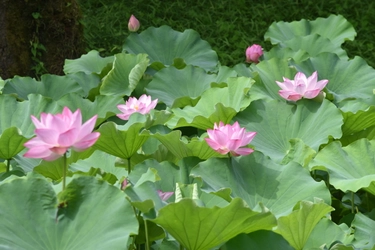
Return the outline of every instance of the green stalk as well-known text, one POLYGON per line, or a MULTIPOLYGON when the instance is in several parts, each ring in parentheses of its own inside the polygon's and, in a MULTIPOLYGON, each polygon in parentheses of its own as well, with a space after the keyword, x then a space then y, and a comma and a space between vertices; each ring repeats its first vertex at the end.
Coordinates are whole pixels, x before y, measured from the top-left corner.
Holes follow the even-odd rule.
POLYGON ((148 234, 147 221, 148 220, 144 219, 145 232, 146 242, 146 250, 150 250, 149 239, 148 234))
POLYGON ((351 192, 351 204, 352 206, 351 211, 354 215, 354 208, 355 210, 354 205, 355 207, 354 202, 354 192, 351 192))
POLYGON ((9 172, 10 170, 10 159, 7 159, 6 172, 9 172))
POLYGON ((181 164, 180 167, 180 176, 182 184, 189 184, 189 173, 188 169, 185 164, 181 164))
POLYGON ((131 172, 131 157, 129 157, 128 159, 127 157, 128 169, 128 176, 131 172))
POLYGON ((62 190, 65 190, 66 183, 67 167, 68 169, 67 163, 67 159, 66 152, 63 156, 63 177, 62 190))

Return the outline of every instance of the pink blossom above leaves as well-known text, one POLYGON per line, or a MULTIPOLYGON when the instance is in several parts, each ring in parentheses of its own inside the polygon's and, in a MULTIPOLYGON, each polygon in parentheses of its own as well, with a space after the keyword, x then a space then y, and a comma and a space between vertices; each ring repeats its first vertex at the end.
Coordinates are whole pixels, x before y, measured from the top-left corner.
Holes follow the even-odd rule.
POLYGON ((311 76, 307 78, 306 75, 299 71, 295 76, 293 81, 287 78, 283 77, 284 82, 280 82, 276 81, 276 82, 281 89, 279 92, 280 96, 287 100, 294 101, 299 100, 303 98, 312 99, 318 96, 320 92, 324 89, 328 82, 328 80, 324 80, 318 81, 318 75, 316 70, 311 76))
POLYGON ((254 45, 248 47, 246 50, 246 62, 250 63, 255 62, 253 63, 257 63, 259 62, 259 58, 263 55, 263 50, 261 46, 256 44, 252 44, 254 45))
POLYGON ((213 130, 209 129, 207 131, 209 138, 205 138, 205 139, 209 146, 219 153, 222 154, 226 154, 230 153, 234 156, 245 155, 251 154, 254 150, 244 146, 246 146, 252 141, 256 134, 256 132, 246 132, 245 128, 241 128, 237 121, 232 125, 229 124, 225 125, 221 121, 218 126, 215 122, 213 130))
POLYGON ((151 97, 144 94, 138 99, 134 97, 130 97, 126 102, 126 104, 123 104, 117 105, 118 109, 123 113, 117 115, 120 119, 127 120, 129 119, 130 115, 137 112, 137 113, 146 114, 156 107, 158 100, 158 99, 153 100, 152 102, 151 97))
POLYGON ((65 106, 61 114, 50 114, 42 113, 39 121, 35 116, 30 116, 36 128, 34 131, 36 136, 24 144, 24 146, 30 149, 24 154, 25 157, 32 158, 40 158, 50 162, 62 156, 71 148, 76 151, 82 151, 92 146, 96 142, 100 135, 100 132, 92 132, 98 115, 94 116, 82 125, 82 118, 81 111, 78 109, 73 113, 65 106))

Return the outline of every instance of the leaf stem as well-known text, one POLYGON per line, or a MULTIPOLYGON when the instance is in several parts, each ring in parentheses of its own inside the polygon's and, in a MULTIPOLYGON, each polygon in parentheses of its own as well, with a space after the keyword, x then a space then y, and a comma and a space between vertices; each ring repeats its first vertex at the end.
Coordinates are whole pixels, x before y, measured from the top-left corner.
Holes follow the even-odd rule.
POLYGON ((6 172, 9 172, 10 170, 10 159, 7 159, 6 172))
POLYGON ((67 157, 66 152, 63 156, 63 177, 62 190, 65 190, 66 184, 67 167, 67 157))
POLYGON ((128 169, 128 176, 131 172, 131 157, 129 157, 128 159, 127 157, 128 169))
POLYGON ((355 211, 354 212, 355 208, 354 205, 355 207, 354 200, 354 192, 351 192, 351 204, 352 206, 351 211, 354 215, 355 211))
POLYGON ((145 232, 146 242, 146 250, 150 250, 149 240, 148 231, 147 225, 147 221, 148 220, 144 219, 145 232))

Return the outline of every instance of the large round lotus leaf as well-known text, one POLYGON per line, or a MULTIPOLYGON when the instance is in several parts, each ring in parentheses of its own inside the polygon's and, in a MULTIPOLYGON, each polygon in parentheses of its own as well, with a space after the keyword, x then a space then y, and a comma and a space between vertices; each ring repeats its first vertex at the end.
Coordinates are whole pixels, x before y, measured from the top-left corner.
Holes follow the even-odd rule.
POLYGON ((265 102, 260 100, 251 103, 247 109, 237 115, 234 119, 239 121, 240 125, 244 127, 249 131, 255 131, 257 134, 251 143, 256 150, 260 151, 269 156, 276 161, 280 162, 290 150, 290 139, 300 138, 305 144, 317 152, 320 145, 328 142, 329 135, 335 138, 340 138, 342 134, 341 127, 343 123, 343 119, 339 110, 330 102, 326 100, 320 103, 310 100, 301 100, 294 103, 287 103, 276 100, 265 102))
POLYGON ((269 212, 264 211, 260 213, 253 211, 247 207, 241 199, 237 198, 233 199, 230 204, 224 207, 216 207, 211 208, 198 206, 192 199, 185 199, 179 202, 170 204, 160 209, 158 217, 152 221, 160 225, 185 247, 190 250, 205 250, 210 249, 223 243, 241 233, 248 233, 259 230, 270 230, 276 223, 275 217, 269 212))
POLYGON ((29 177, 15 179, 0 185, 0 242, 0 249, 7 249, 49 250, 51 249, 60 250, 113 249, 125 249, 128 242, 129 236, 138 232, 138 223, 132 207, 120 190, 103 181, 99 181, 92 177, 80 177, 72 180, 63 192, 59 194, 59 200, 50 182, 42 177, 27 176, 29 177))
POLYGON ((71 60, 72 59, 67 59, 65 60, 64 69, 64 73, 66 74, 70 74, 78 72, 83 72, 87 74, 89 74, 94 73, 99 75, 105 67, 113 62, 114 58, 113 56, 103 58, 100 56, 98 51, 93 50, 82 56, 80 58, 71 60))
POLYGON ((130 34, 126 40, 123 48, 130 53, 135 54, 145 53, 149 55, 151 63, 156 62, 160 62, 165 65, 173 65, 175 58, 182 58, 187 65, 199 66, 207 71, 213 70, 218 63, 218 58, 216 52, 212 50, 208 42, 202 40, 196 31, 189 29, 181 33, 167 26, 162 26, 157 28, 151 27, 139 34, 135 33, 130 34))
POLYGON ((353 27, 343 16, 339 15, 331 15, 327 18, 317 18, 316 20, 310 21, 303 19, 299 21, 294 21, 290 23, 281 21, 271 25, 265 35, 265 39, 270 41, 274 44, 280 43, 282 44, 286 41, 298 36, 304 36, 312 34, 318 34, 329 39, 334 44, 338 47, 346 40, 354 40, 356 33, 353 27))
POLYGON ((17 76, 7 82, 4 87, 3 92, 5 94, 15 94, 21 99, 27 100, 29 94, 39 94, 43 96, 52 98, 53 100, 57 100, 66 94, 71 93, 76 93, 82 96, 85 94, 82 88, 74 79, 67 76, 61 76, 45 74, 41 76, 41 81, 38 81, 32 78, 28 77, 21 77, 17 76))
POLYGON ((330 184, 336 188, 345 192, 347 191, 351 191, 355 192, 362 188, 363 188, 375 195, 375 161, 374 157, 375 153, 375 140, 360 139, 345 147, 341 146, 340 142, 333 142, 328 145, 319 152, 309 166, 313 169, 321 169, 327 171, 330 177, 330 184))
POLYGON ((298 37, 300 36, 293 38, 292 39, 284 42, 284 46, 285 46, 292 49, 296 51, 302 50, 307 52, 311 57, 314 57, 319 54, 325 52, 329 52, 337 54, 340 58, 344 58, 346 59, 348 58, 345 50, 344 50, 339 46, 337 46, 331 42, 328 38, 320 36, 321 35, 316 34, 306 35, 308 36, 298 37))
POLYGON ((210 87, 212 82, 215 82, 216 75, 212 74, 208 74, 202 69, 189 65, 182 69, 178 69, 174 67, 170 67, 162 69, 156 73, 153 79, 149 84, 146 90, 154 99, 157 98, 168 106, 171 107, 183 107, 187 105, 194 106, 202 93, 210 87))
POLYGON ((232 197, 239 197, 245 200, 250 208, 254 209, 261 203, 266 207, 277 217, 279 217, 290 213, 298 201, 305 200, 313 201, 316 196, 328 203, 332 200, 329 191, 323 182, 316 182, 311 176, 309 171, 294 162, 287 165, 280 165, 271 160, 266 156, 257 151, 247 156, 237 157, 232 157, 231 159, 213 158, 199 164, 192 170, 191 175, 196 178, 201 179, 203 183, 202 189, 209 192, 216 192, 229 187, 232 191, 232 197))

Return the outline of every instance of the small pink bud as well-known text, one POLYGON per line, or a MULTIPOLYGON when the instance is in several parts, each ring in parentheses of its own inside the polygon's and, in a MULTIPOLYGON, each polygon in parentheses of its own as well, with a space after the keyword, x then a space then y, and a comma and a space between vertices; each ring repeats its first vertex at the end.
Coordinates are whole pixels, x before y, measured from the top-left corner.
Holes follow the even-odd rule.
POLYGON ((263 54, 263 50, 261 46, 256 44, 252 44, 254 45, 248 47, 246 50, 246 62, 250 63, 255 62, 253 63, 258 63, 259 61, 259 56, 260 58, 263 54))
POLYGON ((128 182, 126 178, 125 178, 121 185, 121 190, 125 190, 125 189, 128 184, 128 182))
POLYGON ((175 192, 164 192, 160 190, 157 190, 159 197, 164 201, 168 200, 174 193, 175 192))
POLYGON ((140 23, 137 18, 133 15, 131 15, 131 16, 128 23, 128 27, 129 31, 134 32, 138 31, 139 27, 140 27, 140 23))

